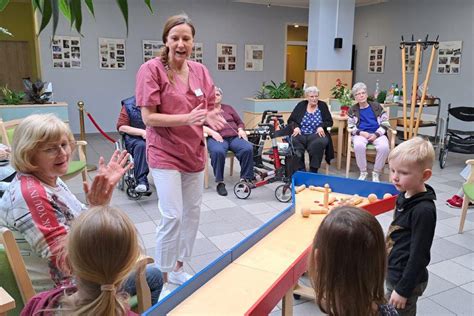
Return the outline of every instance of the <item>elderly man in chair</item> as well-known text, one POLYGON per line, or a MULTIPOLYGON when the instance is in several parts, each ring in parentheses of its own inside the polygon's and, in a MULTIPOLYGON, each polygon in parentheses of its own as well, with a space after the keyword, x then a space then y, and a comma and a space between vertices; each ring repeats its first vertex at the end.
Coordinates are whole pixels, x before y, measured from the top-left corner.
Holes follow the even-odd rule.
POLYGON ((217 185, 216 189, 218 194, 226 197, 227 193, 223 180, 223 176, 226 156, 228 150, 232 151, 240 162, 241 169, 240 176, 242 180, 253 180, 253 146, 247 139, 242 120, 231 105, 221 104, 222 96, 222 90, 216 86, 215 91, 215 106, 214 110, 220 112, 226 121, 225 127, 218 131, 212 130, 209 126, 204 126, 204 131, 208 136, 207 143, 215 178, 217 185))

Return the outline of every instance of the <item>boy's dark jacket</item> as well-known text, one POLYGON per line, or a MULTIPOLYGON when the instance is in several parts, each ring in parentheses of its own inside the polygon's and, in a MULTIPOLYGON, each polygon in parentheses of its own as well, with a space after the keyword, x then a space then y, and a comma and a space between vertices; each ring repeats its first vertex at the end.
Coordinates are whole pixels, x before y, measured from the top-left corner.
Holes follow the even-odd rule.
POLYGON ((393 285, 396 292, 400 295, 406 298, 410 297, 415 287, 419 284, 428 281, 428 270, 426 268, 430 261, 430 251, 434 236, 436 221, 436 208, 434 202, 436 198, 435 192, 431 186, 425 184, 427 191, 418 193, 407 199, 404 196, 404 192, 400 193, 396 202, 396 209, 394 213, 394 218, 389 228, 386 241, 388 256, 388 274, 387 279, 393 285))

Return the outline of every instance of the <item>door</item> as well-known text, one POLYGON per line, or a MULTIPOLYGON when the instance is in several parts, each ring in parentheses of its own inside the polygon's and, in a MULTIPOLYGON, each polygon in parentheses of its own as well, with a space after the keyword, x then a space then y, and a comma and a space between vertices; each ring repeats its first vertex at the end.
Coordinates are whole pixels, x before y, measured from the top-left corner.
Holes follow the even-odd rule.
POLYGON ((0 86, 8 85, 8 88, 15 91, 23 91, 24 89, 22 81, 23 78, 32 78, 32 73, 30 57, 30 49, 27 41, 0 41, 0 86))

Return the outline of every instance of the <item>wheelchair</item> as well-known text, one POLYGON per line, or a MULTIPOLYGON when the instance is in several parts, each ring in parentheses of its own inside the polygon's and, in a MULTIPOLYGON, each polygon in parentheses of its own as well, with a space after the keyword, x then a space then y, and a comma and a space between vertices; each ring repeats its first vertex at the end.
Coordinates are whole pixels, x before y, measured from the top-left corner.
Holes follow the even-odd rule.
MULTIPOLYGON (((119 181, 117 186, 119 190, 123 191, 125 190, 128 197, 133 200, 138 200, 145 196, 149 196, 153 193, 151 191, 143 192, 139 192, 135 191, 136 186, 137 188, 137 183, 134 175, 134 171, 133 167, 129 169, 119 181)), ((121 133, 121 137, 115 142, 115 148, 121 151, 125 149, 124 134, 121 133)), ((133 163, 133 157, 129 154, 129 160, 127 164, 133 163)))
POLYGON ((467 131, 463 130, 451 129, 449 127, 449 120, 451 116, 460 121, 467 122, 474 122, 474 107, 451 107, 451 104, 448 104, 448 115, 446 119, 446 124, 445 131, 440 148, 439 159, 440 168, 444 168, 447 160, 448 152, 453 152, 474 155, 474 130, 467 131))

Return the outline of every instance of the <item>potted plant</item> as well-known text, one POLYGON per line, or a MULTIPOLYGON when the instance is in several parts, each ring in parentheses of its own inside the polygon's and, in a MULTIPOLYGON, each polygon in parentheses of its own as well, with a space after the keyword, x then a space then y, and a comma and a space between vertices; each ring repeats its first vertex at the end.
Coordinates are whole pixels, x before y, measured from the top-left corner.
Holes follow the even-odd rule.
POLYGON ((291 87, 285 82, 277 83, 271 80, 270 84, 263 82, 260 88, 253 98, 245 98, 246 102, 246 110, 257 113, 261 113, 266 110, 276 110, 286 112, 292 111, 303 95, 303 90, 298 88, 291 87))
POLYGON ((17 105, 21 103, 26 93, 22 92, 16 92, 8 88, 8 85, 3 86, 5 87, 0 87, 0 91, 2 92, 3 96, 1 100, 3 104, 6 104, 17 105))
POLYGON ((352 94, 351 96, 351 91, 347 86, 347 84, 342 82, 340 79, 336 79, 336 85, 331 89, 332 97, 338 102, 334 102, 334 100, 330 100, 331 108, 332 111, 337 110, 338 105, 341 111, 341 115, 345 115, 350 107, 353 103, 352 94))

